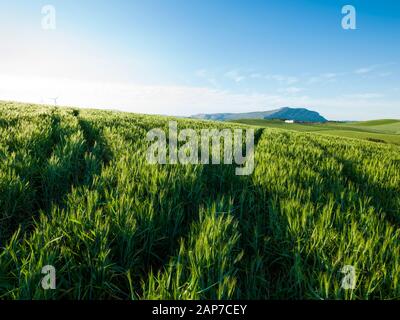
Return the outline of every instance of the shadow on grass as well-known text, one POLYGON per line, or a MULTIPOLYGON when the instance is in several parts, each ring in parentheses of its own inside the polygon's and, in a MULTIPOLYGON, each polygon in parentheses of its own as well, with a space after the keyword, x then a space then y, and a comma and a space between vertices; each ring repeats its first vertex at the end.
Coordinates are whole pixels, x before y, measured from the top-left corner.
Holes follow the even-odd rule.
MULTIPOLYGON (((233 200, 234 212, 228 214, 243 214, 241 206, 243 199, 243 188, 247 188, 251 182, 251 176, 239 176, 235 175, 236 165, 204 165, 198 166, 194 176, 172 178, 164 182, 162 191, 167 193, 164 197, 164 202, 151 202, 152 210, 155 214, 149 219, 137 219, 137 233, 130 236, 135 238, 135 245, 138 251, 130 261, 137 260, 136 266, 130 266, 121 249, 121 243, 126 243, 126 247, 130 247, 128 243, 132 241, 118 240, 113 251, 118 253, 113 259, 124 269, 132 271, 130 275, 138 297, 142 293, 140 289, 141 282, 149 278, 150 272, 157 274, 167 269, 171 258, 177 255, 182 241, 187 241, 193 226, 199 222, 201 208, 210 206, 214 202, 223 198, 233 200), (164 203, 166 199, 171 199, 170 203, 164 203)), ((129 291, 125 276, 121 276, 119 283, 125 293, 129 291)), ((259 142, 263 129, 255 131, 255 143, 259 142)), ((129 239, 129 234, 125 235, 123 239, 129 239)))
POLYGON ((9 184, 3 192, 1 202, 5 204, 3 208, 5 218, 0 221, 1 230, 0 239, 0 247, 4 246, 16 230, 20 229, 22 233, 29 231, 35 218, 40 211, 49 212, 53 206, 63 207, 66 197, 73 187, 90 185, 94 176, 100 173, 102 166, 108 164, 112 156, 111 152, 101 134, 89 122, 79 119, 79 126, 75 132, 66 132, 61 126, 61 121, 68 121, 54 110, 51 114, 50 134, 46 141, 42 141, 43 147, 35 148, 35 143, 29 152, 32 160, 27 166, 26 163, 16 164, 16 172, 19 178, 14 183, 9 184), (82 130, 84 140, 71 140, 72 135, 76 133, 78 129, 82 130))

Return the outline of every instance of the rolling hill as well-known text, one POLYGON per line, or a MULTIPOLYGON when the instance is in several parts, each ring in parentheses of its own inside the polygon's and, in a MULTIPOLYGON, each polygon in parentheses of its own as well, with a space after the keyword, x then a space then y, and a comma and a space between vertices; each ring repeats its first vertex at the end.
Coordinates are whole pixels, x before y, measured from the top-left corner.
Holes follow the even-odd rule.
POLYGON ((376 120, 361 122, 354 122, 346 124, 348 127, 359 128, 364 128, 368 130, 373 131, 385 133, 400 134, 400 120, 392 119, 384 119, 380 120, 376 120))
POLYGON ((335 122, 317 123, 299 123, 289 124, 279 120, 255 119, 241 119, 239 120, 233 120, 230 122, 249 125, 257 127, 268 128, 278 128, 293 131, 306 132, 310 132, 327 135, 352 138, 360 139, 380 143, 386 143, 400 145, 400 120, 376 120, 364 122, 339 123, 335 122))

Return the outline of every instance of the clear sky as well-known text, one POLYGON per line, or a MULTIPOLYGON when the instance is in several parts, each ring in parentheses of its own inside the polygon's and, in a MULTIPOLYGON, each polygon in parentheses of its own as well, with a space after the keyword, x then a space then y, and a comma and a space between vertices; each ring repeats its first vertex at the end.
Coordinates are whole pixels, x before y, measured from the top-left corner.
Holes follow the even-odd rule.
POLYGON ((105 108, 144 113, 179 115, 189 115, 199 113, 260 111, 286 106, 308 107, 333 120, 360 120, 380 118, 400 118, 400 0, 278 0, 132 0, 126 1, 78 0, 14 0, 0 2, 0 99, 35 102, 52 103, 51 98, 58 97, 58 104, 105 108), (343 30, 342 25, 342 7, 348 3, 356 8, 356 30, 343 30), (56 30, 42 29, 42 19, 46 16, 41 12, 43 5, 53 5, 56 10, 56 30))

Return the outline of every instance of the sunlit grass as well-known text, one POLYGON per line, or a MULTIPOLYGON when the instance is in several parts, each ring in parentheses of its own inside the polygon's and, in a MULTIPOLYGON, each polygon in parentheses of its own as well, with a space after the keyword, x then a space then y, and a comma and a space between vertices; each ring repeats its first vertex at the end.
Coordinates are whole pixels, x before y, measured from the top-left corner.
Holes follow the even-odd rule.
MULTIPOLYGON (((398 146, 321 135, 273 129, 264 129, 256 147, 256 165, 253 175, 239 177, 235 175, 235 165, 149 165, 146 160, 146 131, 156 127, 168 128, 168 118, 99 111, 60 109, 4 103, 0 108, 0 299, 309 299, 400 299, 400 215, 400 155, 398 146), (41 268, 49 263, 57 269, 57 290, 44 291, 40 285, 41 268), (343 275, 340 271, 345 264, 356 267, 357 281, 355 290, 345 290, 340 286, 343 275)), ((197 129, 210 127, 231 128, 240 125, 190 120, 178 120, 179 126, 197 129)))

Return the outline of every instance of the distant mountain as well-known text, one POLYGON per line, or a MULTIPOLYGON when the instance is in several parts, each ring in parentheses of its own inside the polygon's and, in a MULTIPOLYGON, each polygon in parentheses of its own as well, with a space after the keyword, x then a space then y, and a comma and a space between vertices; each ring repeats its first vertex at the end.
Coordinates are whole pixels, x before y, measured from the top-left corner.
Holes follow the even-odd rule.
POLYGON ((309 110, 305 108, 295 108, 286 107, 275 110, 259 112, 239 113, 228 113, 206 114, 200 114, 191 116, 191 118, 198 119, 210 120, 223 121, 245 119, 269 119, 288 120, 292 120, 304 122, 326 122, 328 121, 317 112, 309 110))
POLYGON ((191 116, 191 118, 209 120, 214 120, 221 121, 228 120, 249 119, 263 119, 267 116, 279 111, 281 109, 277 109, 277 110, 266 111, 260 112, 238 113, 227 113, 205 114, 200 114, 191 116))
POLYGON ((288 120, 292 120, 304 122, 326 122, 328 121, 317 112, 313 111, 303 108, 293 108, 285 107, 272 114, 266 116, 264 119, 273 119, 288 120))

